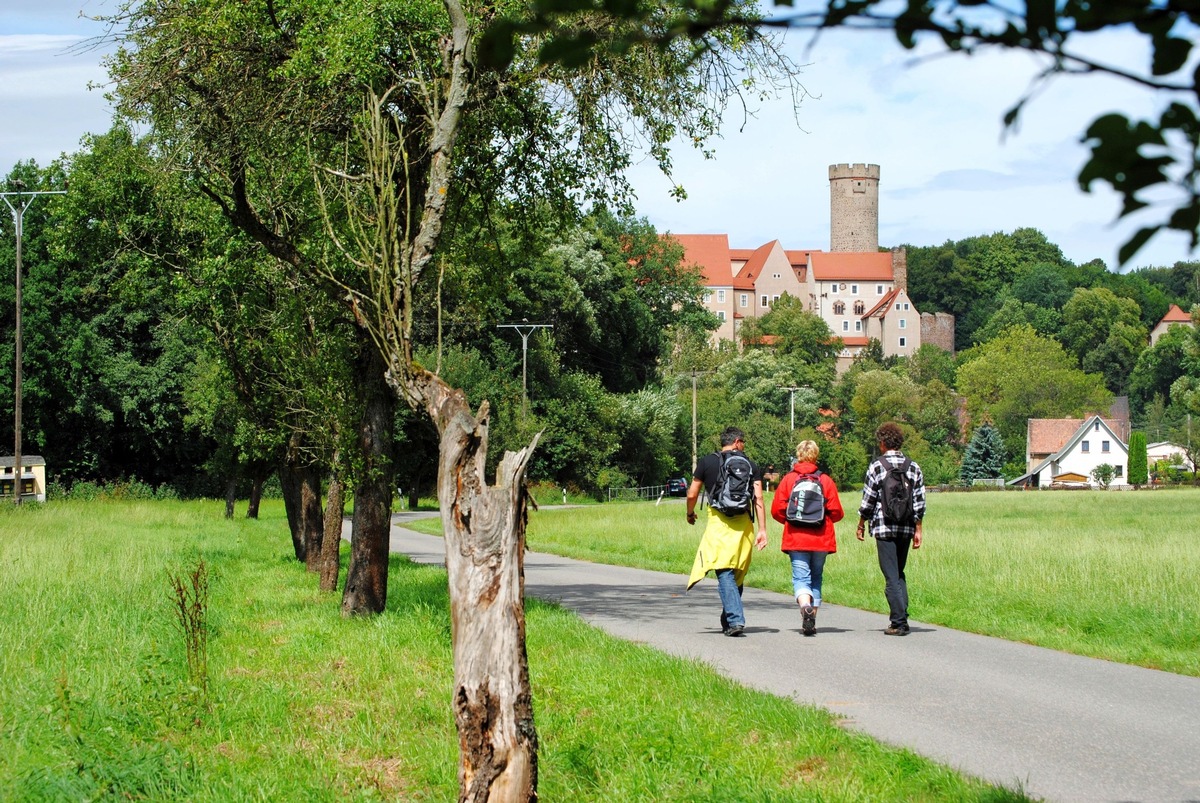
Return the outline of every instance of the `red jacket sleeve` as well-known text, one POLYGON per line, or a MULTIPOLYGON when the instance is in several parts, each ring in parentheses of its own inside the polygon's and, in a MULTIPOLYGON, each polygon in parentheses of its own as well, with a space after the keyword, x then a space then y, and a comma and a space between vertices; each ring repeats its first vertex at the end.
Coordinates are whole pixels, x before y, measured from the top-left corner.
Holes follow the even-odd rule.
POLYGON ((772 518, 780 523, 786 523, 786 511, 791 490, 797 479, 797 475, 793 472, 789 471, 780 481, 776 487, 770 510, 772 518))

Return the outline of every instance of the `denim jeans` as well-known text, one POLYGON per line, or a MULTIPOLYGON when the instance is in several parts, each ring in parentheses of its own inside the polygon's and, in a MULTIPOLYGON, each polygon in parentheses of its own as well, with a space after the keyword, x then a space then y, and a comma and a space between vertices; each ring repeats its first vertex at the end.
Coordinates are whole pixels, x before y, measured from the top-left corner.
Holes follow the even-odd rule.
POLYGON ((742 588, 736 584, 734 569, 727 568, 725 569, 716 569, 715 573, 718 587, 718 592, 722 603, 723 613, 722 619, 726 628, 734 626, 745 626, 744 612, 741 599, 742 588))
POLYGON ((906 627, 908 623, 908 594, 905 573, 905 566, 912 539, 904 536, 893 539, 876 539, 879 566, 885 579, 885 593, 889 606, 890 624, 897 627, 906 627))
POLYGON ((821 604, 821 592, 823 577, 823 569, 828 553, 816 551, 788 551, 792 568, 793 596, 798 597, 802 595, 811 596, 813 608, 819 608, 821 604))

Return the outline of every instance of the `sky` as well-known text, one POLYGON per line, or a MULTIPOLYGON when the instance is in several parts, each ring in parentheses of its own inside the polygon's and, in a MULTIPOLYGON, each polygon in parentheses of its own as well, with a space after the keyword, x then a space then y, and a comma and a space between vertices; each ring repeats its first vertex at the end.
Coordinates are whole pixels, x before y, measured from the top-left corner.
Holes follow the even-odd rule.
MULTIPOLYGON (((753 248, 776 239, 787 249, 829 249, 828 165, 839 163, 880 164, 880 244, 924 246, 1026 227, 1039 229, 1076 264, 1099 258, 1115 270, 1118 249, 1137 228, 1161 217, 1153 213, 1116 223, 1120 201, 1106 184, 1094 183, 1091 194, 1080 191, 1075 177, 1089 155, 1081 140, 1089 122, 1102 113, 1150 114, 1161 99, 1118 79, 1074 76, 1057 79, 1028 102, 1017 130, 1004 131, 1003 116, 1026 92, 1039 65, 1029 54, 992 52, 973 56, 931 57, 902 50, 888 34, 865 32, 826 33, 810 50, 808 34, 793 30, 783 46, 802 69, 799 80, 808 94, 795 109, 789 95, 755 103, 749 118, 733 103, 709 160, 683 142, 673 147, 674 175, 667 179, 647 160, 629 171, 638 197, 637 212, 660 230, 683 234, 725 233, 734 248, 753 248), (685 188, 688 198, 679 202, 669 193, 676 182, 685 188)), ((7 0, 0 22, 0 171, 30 157, 43 167, 63 153, 77 151, 85 134, 108 130, 112 111, 102 92, 108 76, 99 62, 109 48, 87 46, 105 27, 82 16, 113 13, 117 0, 7 0)), ((1163 266, 1200 258, 1181 233, 1160 233, 1124 267, 1163 266)), ((1111 60, 1142 67, 1148 59, 1135 35, 1103 34, 1087 45, 1111 60)))

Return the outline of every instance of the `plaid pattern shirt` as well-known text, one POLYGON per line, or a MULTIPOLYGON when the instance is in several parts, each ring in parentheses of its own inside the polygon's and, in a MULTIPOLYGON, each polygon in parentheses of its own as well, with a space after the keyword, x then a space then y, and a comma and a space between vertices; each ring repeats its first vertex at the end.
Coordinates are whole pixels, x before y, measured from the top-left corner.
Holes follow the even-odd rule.
POLYGON ((914 462, 910 462, 906 475, 913 483, 913 500, 914 522, 909 524, 898 524, 885 522, 883 515, 880 490, 883 479, 887 471, 882 461, 887 460, 890 466, 900 466, 905 458, 902 452, 893 450, 885 453, 877 460, 873 460, 869 465, 865 477, 862 499, 859 510, 860 518, 868 521, 871 535, 876 538, 893 539, 900 537, 912 537, 915 533, 915 524, 923 519, 926 507, 925 488, 921 468, 914 462))

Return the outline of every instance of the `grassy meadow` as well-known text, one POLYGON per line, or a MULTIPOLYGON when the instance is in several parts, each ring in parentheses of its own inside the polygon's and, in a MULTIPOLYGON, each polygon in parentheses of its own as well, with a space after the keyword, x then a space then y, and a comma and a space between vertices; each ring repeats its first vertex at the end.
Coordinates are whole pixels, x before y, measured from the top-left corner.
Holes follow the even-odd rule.
MULTIPOLYGON (((929 494, 923 547, 909 556, 910 615, 917 620, 1091 656, 1200 677, 1200 488, 1153 491, 992 492, 929 494)), ((528 548, 587 560, 688 574, 702 529, 686 525, 682 499, 659 503, 634 503, 536 511, 530 518, 528 548)), ((861 543, 854 538, 858 493, 846 492, 841 499, 848 516, 837 526, 839 551, 826 562, 823 597, 831 603, 886 613, 882 579, 871 540, 861 543)), ((768 549, 756 555, 746 582, 750 585, 791 594, 790 565, 779 549, 782 526, 771 520, 768 549)), ((420 523, 436 533, 437 520, 420 523)))
MULTIPOLYGON (((316 578, 293 559, 281 504, 265 503, 260 520, 224 520, 221 502, 95 500, 0 508, 0 782, 0 801, 135 800, 162 801, 450 801, 456 798, 457 743, 450 706, 452 672, 445 572, 395 556, 390 568, 388 610, 378 617, 346 620, 339 615, 338 596, 319 593, 316 578)), ((554 605, 528 605, 528 645, 540 744, 539 790, 546 801, 767 801, 1020 800, 1021 794, 968 779, 931 761, 841 729, 831 715, 738 687, 705 667, 611 638, 554 605)), ((592 536, 579 541, 621 543, 623 559, 648 555, 631 546, 644 525, 670 564, 681 565, 697 532, 681 526, 682 508, 623 507, 535 514, 535 548, 549 548, 553 532, 569 527, 592 536)), ((776 573, 766 561, 759 564, 760 580, 776 573)))

